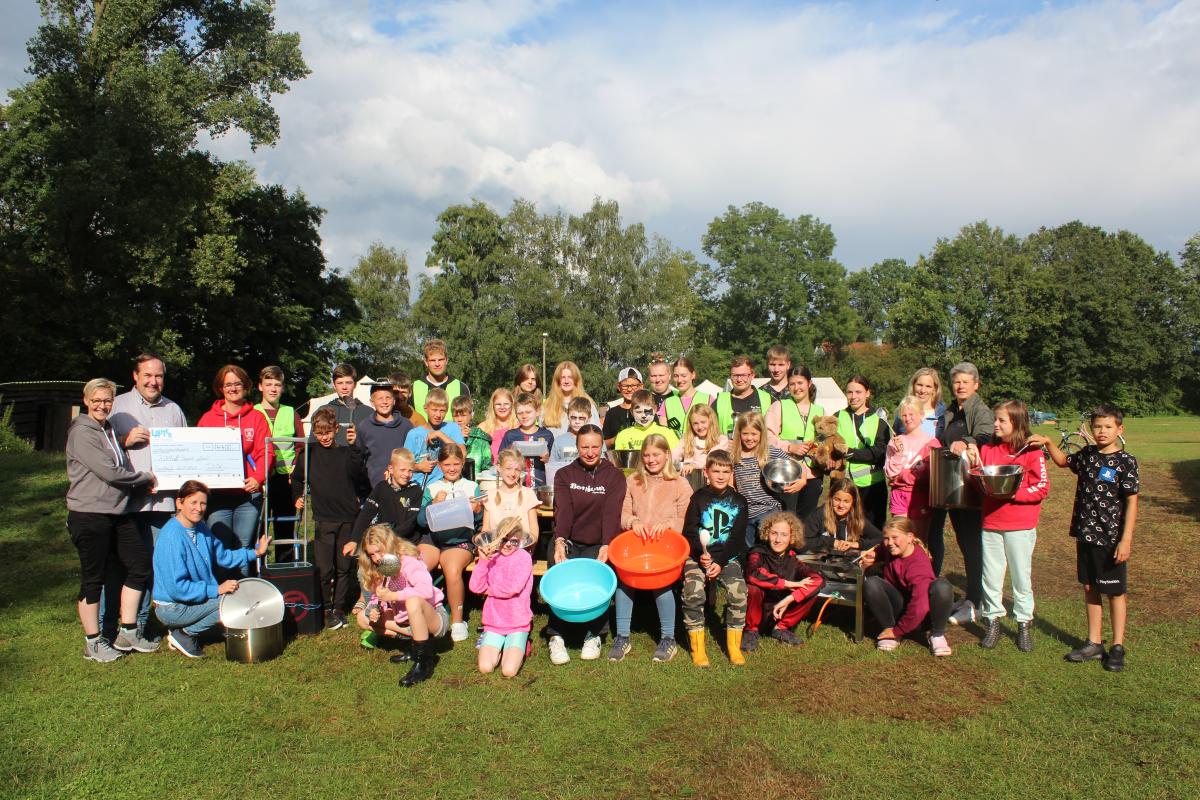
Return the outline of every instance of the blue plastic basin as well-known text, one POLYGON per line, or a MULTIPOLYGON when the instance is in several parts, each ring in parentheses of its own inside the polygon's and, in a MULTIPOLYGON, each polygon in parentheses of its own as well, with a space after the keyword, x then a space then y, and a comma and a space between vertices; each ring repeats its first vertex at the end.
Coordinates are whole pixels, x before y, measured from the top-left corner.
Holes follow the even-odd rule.
POLYGON ((617 577, 612 568, 605 564, 590 558, 579 558, 558 563, 546 571, 540 582, 540 595, 558 617, 567 622, 585 622, 595 619, 607 611, 617 586, 617 577))

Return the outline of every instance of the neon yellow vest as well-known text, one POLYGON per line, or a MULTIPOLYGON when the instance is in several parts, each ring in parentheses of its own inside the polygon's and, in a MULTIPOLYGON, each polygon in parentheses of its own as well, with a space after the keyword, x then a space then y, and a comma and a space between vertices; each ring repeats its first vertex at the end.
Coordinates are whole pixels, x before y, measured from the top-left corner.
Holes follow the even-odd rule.
MULTIPOLYGON (((412 391, 413 409, 424 414, 424 407, 430 387, 423 379, 413 380, 412 391)), ((462 384, 458 379, 453 379, 442 388, 447 393, 448 411, 455 398, 461 394, 462 384)))
MULTIPOLYGON (((870 446, 874 444, 879 427, 879 418, 874 412, 867 415, 861 425, 863 437, 860 439, 853 423, 852 415, 846 408, 838 412, 838 433, 851 449, 863 446, 870 446)), ((880 467, 847 459, 847 468, 850 478, 856 486, 864 487, 883 482, 885 477, 880 467)))
MULTIPOLYGON (((727 435, 732 435, 734 424, 732 408, 732 396, 730 392, 724 391, 716 396, 715 410, 721 432, 727 435)), ((759 403, 760 411, 765 415, 773 400, 769 394, 761 389, 755 389, 759 403)))
MULTIPOLYGON (((679 436, 683 436, 687 413, 684 409, 680 395, 674 394, 664 400, 664 411, 666 419, 666 425, 679 436)), ((699 403, 708 404, 710 398, 706 393, 696 391, 692 399, 692 405, 699 403)))
POLYGON ((815 437, 813 421, 816 417, 825 415, 824 409, 815 403, 810 405, 810 409, 807 418, 800 415, 797 404, 794 399, 786 398, 780 402, 781 408, 781 427, 779 435, 780 439, 790 440, 813 441, 815 437))
MULTIPOLYGON (((266 416, 270 424, 272 437, 296 437, 295 424, 295 412, 292 407, 285 405, 280 405, 273 421, 267 412, 265 403, 260 403, 253 406, 266 416)), ((274 470, 276 474, 290 475, 294 470, 295 452, 294 445, 290 443, 273 444, 275 461, 274 470)))

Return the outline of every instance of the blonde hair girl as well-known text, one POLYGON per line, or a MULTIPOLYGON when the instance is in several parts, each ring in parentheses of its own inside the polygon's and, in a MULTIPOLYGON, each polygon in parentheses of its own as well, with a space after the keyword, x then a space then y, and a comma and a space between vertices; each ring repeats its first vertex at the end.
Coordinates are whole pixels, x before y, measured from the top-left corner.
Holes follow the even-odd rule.
POLYGON ((576 364, 570 361, 563 361, 556 366, 543 409, 543 424, 550 430, 560 430, 566 427, 566 405, 573 397, 583 397, 592 403, 594 422, 598 419, 595 403, 585 391, 581 372, 576 364))

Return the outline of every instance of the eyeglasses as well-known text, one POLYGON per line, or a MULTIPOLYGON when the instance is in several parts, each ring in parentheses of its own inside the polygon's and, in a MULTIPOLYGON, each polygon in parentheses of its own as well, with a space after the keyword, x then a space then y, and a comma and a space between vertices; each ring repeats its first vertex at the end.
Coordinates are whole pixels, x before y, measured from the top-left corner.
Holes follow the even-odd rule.
POLYGON ((624 383, 618 384, 618 388, 623 391, 626 390, 630 391, 635 390, 642 386, 642 382, 626 382, 624 383))
POLYGON ((732 373, 731 371, 730 376, 732 378, 738 378, 747 379, 753 377, 753 373, 749 372, 741 373, 732 373))
POLYGON ((115 401, 111 398, 104 399, 100 398, 91 398, 88 402, 93 405, 104 406, 111 406, 113 403, 115 401))
POLYGON ((239 381, 237 382, 232 382, 224 383, 223 386, 224 389, 233 389, 242 388, 244 384, 239 381))
POLYGON ((501 544, 501 548, 511 547, 515 548, 520 546, 521 540, 513 538, 509 538, 504 540, 501 544))

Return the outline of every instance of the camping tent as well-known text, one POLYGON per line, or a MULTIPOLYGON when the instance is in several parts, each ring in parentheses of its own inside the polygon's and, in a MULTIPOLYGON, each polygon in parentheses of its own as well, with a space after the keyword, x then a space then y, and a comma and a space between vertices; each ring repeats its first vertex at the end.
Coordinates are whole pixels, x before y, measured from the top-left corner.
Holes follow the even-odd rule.
MULTIPOLYGON (((846 408, 848 404, 844 394, 834 379, 826 377, 814 377, 813 382, 817 390, 815 402, 823 407, 827 414, 835 414, 840 410, 846 408)), ((725 389, 707 379, 696 386, 697 390, 706 394, 711 398, 725 389)), ((756 387, 760 387, 768 382, 769 378, 759 378, 752 381, 756 387)), ((608 403, 609 408, 620 404, 621 400, 618 398, 608 403)))
MULTIPOLYGON (((353 395, 356 399, 369 406, 370 400, 371 387, 376 381, 368 376, 362 376, 357 383, 353 395)), ((318 397, 310 398, 307 404, 306 412, 303 417, 305 424, 309 423, 314 412, 321 407, 333 401, 337 396, 336 392, 318 397)), ((300 410, 306 410, 303 405, 300 410)))

